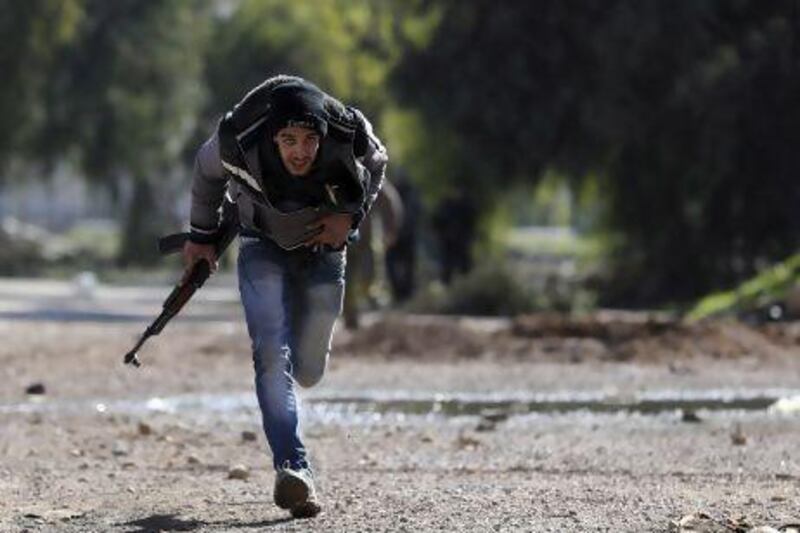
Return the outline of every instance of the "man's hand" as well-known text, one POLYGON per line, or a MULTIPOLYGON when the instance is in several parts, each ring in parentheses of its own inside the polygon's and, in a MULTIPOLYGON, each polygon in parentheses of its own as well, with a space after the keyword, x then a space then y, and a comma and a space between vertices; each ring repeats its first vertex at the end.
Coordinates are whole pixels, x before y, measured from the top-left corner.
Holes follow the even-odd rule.
POLYGON ((187 240, 184 245, 182 252, 185 266, 185 270, 180 283, 185 282, 196 262, 203 259, 208 261, 211 273, 216 271, 218 267, 214 244, 200 244, 187 240))
POLYGON ((320 231, 320 232, 305 242, 305 246, 312 247, 319 245, 329 245, 335 248, 340 248, 345 242, 351 229, 353 220, 351 214, 343 213, 335 213, 324 216, 308 226, 308 229, 320 231))

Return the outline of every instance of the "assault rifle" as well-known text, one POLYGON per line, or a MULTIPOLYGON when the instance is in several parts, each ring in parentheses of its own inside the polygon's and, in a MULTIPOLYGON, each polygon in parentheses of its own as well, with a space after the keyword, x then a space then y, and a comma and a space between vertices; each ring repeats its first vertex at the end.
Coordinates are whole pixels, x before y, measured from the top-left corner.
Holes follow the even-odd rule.
MULTIPOLYGON (((136 344, 124 357, 124 363, 139 367, 141 363, 136 355, 138 351, 149 337, 158 335, 172 318, 176 316, 197 290, 201 288, 210 275, 210 266, 207 260, 200 260, 194 264, 191 270, 185 278, 177 284, 162 305, 162 312, 145 331, 136 344)), ((225 200, 223 204, 222 219, 217 232, 217 239, 214 244, 216 257, 220 258, 239 231, 239 223, 235 204, 225 200)), ((163 256, 180 251, 189 237, 189 233, 177 233, 160 238, 158 244, 159 251, 163 256)))

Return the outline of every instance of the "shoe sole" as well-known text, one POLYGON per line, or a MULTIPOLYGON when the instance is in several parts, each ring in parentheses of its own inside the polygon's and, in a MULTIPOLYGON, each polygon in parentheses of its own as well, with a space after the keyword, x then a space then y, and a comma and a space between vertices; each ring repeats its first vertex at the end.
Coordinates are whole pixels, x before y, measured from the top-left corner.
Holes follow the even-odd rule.
POLYGON ((299 506, 307 502, 309 495, 309 487, 302 479, 292 476, 285 476, 276 487, 274 499, 275 503, 279 508, 286 509, 291 509, 299 506))
POLYGON ((298 519, 311 518, 317 516, 321 511, 321 506, 317 503, 313 501, 307 501, 292 508, 291 511, 292 517, 298 519))

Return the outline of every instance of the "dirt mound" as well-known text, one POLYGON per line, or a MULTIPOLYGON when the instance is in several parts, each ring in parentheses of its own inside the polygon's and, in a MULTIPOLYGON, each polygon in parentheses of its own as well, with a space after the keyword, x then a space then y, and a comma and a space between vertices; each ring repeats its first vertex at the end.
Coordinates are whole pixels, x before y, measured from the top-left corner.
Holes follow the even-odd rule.
POLYGON ((389 358, 404 357, 410 358, 449 357, 458 357, 475 358, 491 349, 491 340, 487 333, 468 326, 463 319, 447 317, 411 315, 393 315, 384 317, 356 331, 347 331, 337 334, 337 352, 358 355, 377 355, 389 358))
POLYGON ((534 339, 593 339, 601 343, 607 352, 606 358, 621 360, 638 359, 659 359, 665 357, 690 357, 706 355, 716 358, 726 358, 765 354, 778 349, 769 338, 756 329, 736 321, 709 321, 689 323, 670 316, 645 313, 615 312, 607 311, 589 315, 577 317, 550 313, 520 316, 513 321, 511 331, 512 335, 534 339))
POLYGON ((584 316, 544 313, 519 316, 513 319, 473 319, 437 316, 395 315, 383 317, 358 331, 345 333, 339 337, 337 352, 358 355, 374 355, 392 358, 445 358, 506 357, 576 362, 587 360, 629 361, 665 361, 697 357, 721 359, 784 356, 800 345, 800 325, 790 323, 756 327, 732 320, 713 320, 691 323, 670 316, 648 313, 602 311, 584 316))
POLYGON ((785 353, 785 348, 793 346, 791 340, 794 336, 784 334, 791 326, 787 324, 772 326, 771 333, 734 320, 713 320, 691 323, 670 316, 641 313, 600 312, 595 314, 579 317, 553 314, 528 315, 515 318, 511 330, 513 335, 534 339, 595 339, 605 348, 600 358, 614 360, 664 360, 705 356, 718 359, 727 358, 778 356, 785 353), (783 343, 776 343, 777 338, 784 339, 783 343))

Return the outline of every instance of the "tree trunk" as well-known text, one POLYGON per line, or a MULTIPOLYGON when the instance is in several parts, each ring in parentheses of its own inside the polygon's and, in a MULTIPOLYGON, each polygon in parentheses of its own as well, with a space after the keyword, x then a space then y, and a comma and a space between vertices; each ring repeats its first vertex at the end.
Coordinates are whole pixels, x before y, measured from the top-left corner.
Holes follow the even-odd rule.
POLYGON ((123 266, 137 265, 142 266, 149 266, 158 262, 160 257, 157 250, 157 239, 164 233, 163 216, 159 209, 154 197, 152 186, 146 179, 135 179, 133 194, 126 214, 118 259, 118 265, 123 266))

